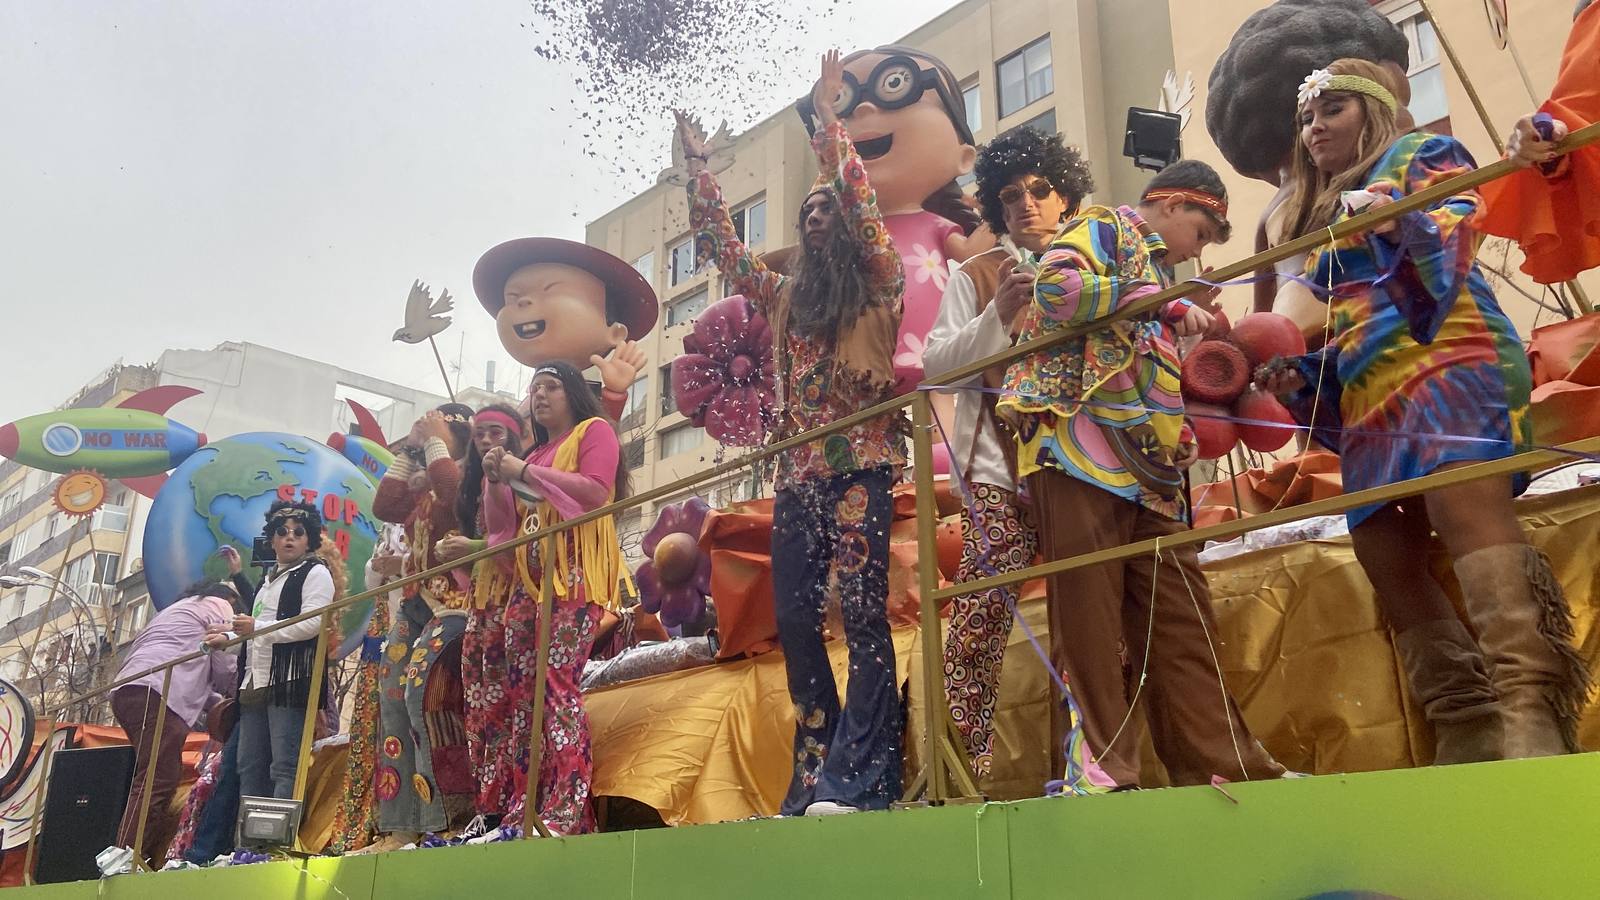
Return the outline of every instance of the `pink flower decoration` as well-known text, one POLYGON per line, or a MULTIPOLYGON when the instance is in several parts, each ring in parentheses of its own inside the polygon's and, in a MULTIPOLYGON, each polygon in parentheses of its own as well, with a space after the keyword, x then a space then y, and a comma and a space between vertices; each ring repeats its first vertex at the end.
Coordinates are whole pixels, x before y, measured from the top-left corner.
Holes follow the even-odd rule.
POLYGON ((635 574, 642 606, 646 612, 657 614, 666 627, 675 627, 697 621, 704 615, 710 588, 711 563, 709 555, 700 548, 699 542, 709 508, 706 502, 697 496, 681 502, 663 507, 656 521, 643 539, 642 548, 647 560, 635 574))
POLYGON ((775 402, 772 333, 767 321, 743 295, 732 295, 708 307, 695 318, 692 332, 684 338, 685 353, 672 362, 671 381, 673 396, 679 411, 723 444, 734 446, 761 446, 765 441, 775 402))

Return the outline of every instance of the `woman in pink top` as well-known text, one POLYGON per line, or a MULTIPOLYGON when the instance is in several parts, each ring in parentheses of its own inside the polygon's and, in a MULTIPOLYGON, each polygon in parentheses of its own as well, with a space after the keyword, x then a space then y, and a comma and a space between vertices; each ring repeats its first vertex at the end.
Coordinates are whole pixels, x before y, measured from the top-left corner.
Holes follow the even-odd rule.
MULTIPOLYGON (((147 770, 155 766, 149 813, 142 847, 147 862, 154 866, 177 827, 178 816, 171 808, 172 798, 181 781, 182 747, 189 732, 234 684, 236 653, 216 652, 176 667, 163 695, 163 673, 156 672, 116 689, 111 696, 112 711, 137 753, 128 805, 118 834, 118 846, 134 846, 147 770), (156 721, 164 704, 167 711, 159 733, 156 729, 156 721)), ((158 613, 132 643, 128 657, 116 677, 124 678, 200 650, 209 630, 226 630, 232 623, 239 598, 234 588, 224 583, 208 583, 187 588, 182 599, 158 613)))
MULTIPOLYGON (((511 573, 512 592, 503 617, 507 676, 499 692, 492 684, 483 726, 485 757, 480 775, 480 813, 504 813, 500 826, 476 841, 502 840, 521 835, 526 807, 531 804, 554 834, 577 834, 595 829, 589 801, 592 764, 588 726, 579 684, 602 613, 620 606, 618 581, 626 577, 613 517, 605 516, 564 531, 556 541, 562 548, 553 562, 542 559, 543 539, 517 550, 515 564, 495 556, 511 573), (530 776, 532 698, 537 664, 537 633, 543 565, 554 562, 554 600, 541 752, 538 771, 530 776)), ((485 525, 490 544, 500 544, 523 532, 583 514, 627 495, 628 477, 616 431, 576 368, 560 362, 536 368, 530 390, 535 436, 533 449, 524 460, 497 447, 484 454, 483 471, 497 474, 482 494, 485 525), (516 500, 520 494, 534 511, 521 516, 516 500)))

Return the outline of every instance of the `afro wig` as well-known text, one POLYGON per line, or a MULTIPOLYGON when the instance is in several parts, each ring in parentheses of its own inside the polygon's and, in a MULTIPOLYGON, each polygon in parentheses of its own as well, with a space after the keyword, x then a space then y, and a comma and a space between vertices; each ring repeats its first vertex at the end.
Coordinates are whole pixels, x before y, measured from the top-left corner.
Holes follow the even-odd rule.
POLYGON ((1371 7, 1367 0, 1279 0, 1246 18, 1211 71, 1208 83, 1206 126, 1212 139, 1235 170, 1246 177, 1272 179, 1290 156, 1295 138, 1293 123, 1298 87, 1309 73, 1342 58, 1357 58, 1380 64, 1391 62, 1407 67, 1410 47, 1401 29, 1371 7))
POLYGON ((997 137, 982 149, 975 163, 976 193, 983 217, 995 234, 1005 235, 1004 207, 999 198, 1000 191, 1020 177, 1036 173, 1049 181, 1059 195, 1067 201, 1069 215, 1075 212, 1085 197, 1095 189, 1088 164, 1077 148, 1065 146, 1059 134, 1047 135, 1032 127, 1023 126, 1011 130, 997 137))
POLYGON ((279 501, 273 502, 267 513, 263 534, 266 538, 271 539, 277 527, 288 521, 298 521, 302 523, 307 535, 308 552, 316 553, 322 544, 323 532, 323 521, 314 504, 302 502, 279 501))

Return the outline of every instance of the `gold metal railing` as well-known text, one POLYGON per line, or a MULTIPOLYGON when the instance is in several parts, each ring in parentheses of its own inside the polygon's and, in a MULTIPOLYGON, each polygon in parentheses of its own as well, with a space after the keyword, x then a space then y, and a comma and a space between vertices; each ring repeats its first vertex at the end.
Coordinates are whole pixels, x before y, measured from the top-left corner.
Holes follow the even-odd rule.
MULTIPOLYGON (((1567 453, 1550 450, 1532 451, 1189 531, 1156 541, 1141 541, 941 588, 937 566, 935 480, 931 465, 934 424, 928 390, 957 389, 987 369, 1054 346, 1117 321, 1151 314, 1168 302, 1209 288, 1191 279, 1124 306, 1092 322, 1067 327, 949 371, 920 390, 847 415, 827 425, 779 441, 691 475, 396 580, 236 638, 214 652, 222 652, 248 640, 313 618, 321 620, 317 658, 324 659, 333 616, 350 606, 372 600, 379 603, 390 592, 541 540, 543 559, 553 559, 555 536, 576 526, 685 491, 871 419, 911 407, 916 491, 919 593, 921 605, 922 690, 926 693, 922 755, 924 766, 907 791, 908 800, 920 794, 929 804, 978 797, 978 788, 950 720, 942 686, 943 643, 938 608, 940 601, 1105 562, 1152 554, 1164 548, 1232 538, 1254 530, 1418 494, 1467 481, 1544 468, 1569 458, 1567 453)), ((1230 281, 1430 205, 1445 198, 1520 170, 1503 159, 1317 232, 1209 272, 1209 281, 1230 281)), ((541 735, 553 598, 553 567, 545 564, 540 592, 541 611, 532 734, 541 735)), ((166 687, 176 666, 204 657, 208 651, 196 651, 86 692, 40 712, 40 721, 52 721, 63 710, 159 672, 166 687)), ((296 779, 295 797, 303 800, 323 671, 315 666, 296 779)), ((1600 123, 1575 132, 1558 146, 1562 155, 1600 140, 1600 123)), ((147 770, 134 856, 140 860, 154 767, 147 770)), ((1562 446, 1569 453, 1600 453, 1600 437, 1562 446)), ((52 742, 47 739, 41 752, 42 777, 48 781, 52 742)), ((33 835, 38 835, 44 790, 41 785, 33 814, 33 835)), ((24 874, 30 879, 36 842, 29 840, 24 874)), ((543 836, 550 834, 546 825, 530 812, 530 821, 543 836)), ((540 743, 536 740, 529 771, 538 771, 540 743)), ((154 733, 158 735, 166 713, 164 703, 154 733)))

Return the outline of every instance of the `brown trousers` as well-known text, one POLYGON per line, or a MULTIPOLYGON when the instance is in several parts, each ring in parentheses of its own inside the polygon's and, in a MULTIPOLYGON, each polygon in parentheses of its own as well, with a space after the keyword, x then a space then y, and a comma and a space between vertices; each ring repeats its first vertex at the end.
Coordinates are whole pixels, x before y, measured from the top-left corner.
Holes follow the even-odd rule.
POLYGON ((168 707, 160 734, 155 731, 158 714, 165 702, 159 692, 145 686, 125 686, 114 691, 111 698, 112 711, 137 753, 127 806, 118 833, 118 845, 132 848, 136 837, 148 769, 155 766, 148 817, 143 837, 142 850, 147 862, 156 868, 178 825, 180 813, 172 808, 172 801, 182 777, 182 751, 190 726, 168 707))
MULTIPOLYGON (((1129 713, 1142 670, 1147 678, 1138 694, 1156 751, 1174 785, 1205 784, 1216 774, 1228 780, 1276 778, 1284 772, 1252 735, 1222 680, 1211 649, 1218 637, 1208 587, 1199 567, 1194 545, 1162 549, 1159 568, 1146 556, 1071 570, 1049 578, 1049 622, 1052 660, 1067 680, 1080 709, 1089 750, 1105 772, 1121 786, 1139 785, 1139 722, 1129 713)), ((1184 532, 1187 526, 1068 475, 1047 469, 1026 480, 1038 515, 1042 554, 1049 561, 1184 532)), ((1066 711, 1053 705, 1052 767, 1057 776, 1064 770, 1062 742, 1067 730, 1066 711)))

